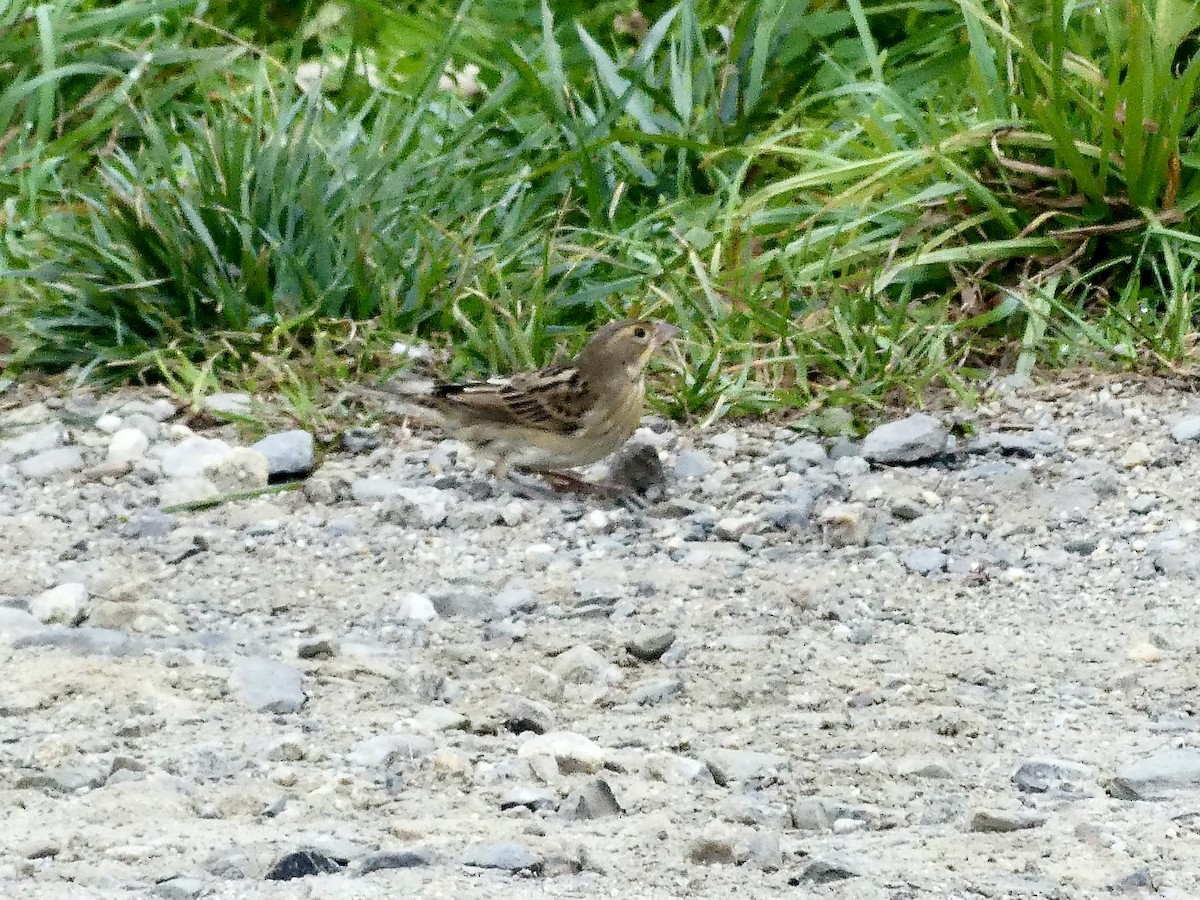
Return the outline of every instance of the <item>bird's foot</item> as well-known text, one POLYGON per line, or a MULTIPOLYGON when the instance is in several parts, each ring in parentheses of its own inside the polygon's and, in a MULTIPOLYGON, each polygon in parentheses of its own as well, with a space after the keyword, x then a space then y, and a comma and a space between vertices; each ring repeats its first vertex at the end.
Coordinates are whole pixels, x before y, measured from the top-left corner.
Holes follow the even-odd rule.
POLYGON ((631 509, 640 509, 645 507, 645 500, 625 486, 609 482, 596 482, 583 479, 571 473, 562 471, 548 471, 540 474, 543 481, 553 490, 559 493, 573 493, 610 500, 631 509))

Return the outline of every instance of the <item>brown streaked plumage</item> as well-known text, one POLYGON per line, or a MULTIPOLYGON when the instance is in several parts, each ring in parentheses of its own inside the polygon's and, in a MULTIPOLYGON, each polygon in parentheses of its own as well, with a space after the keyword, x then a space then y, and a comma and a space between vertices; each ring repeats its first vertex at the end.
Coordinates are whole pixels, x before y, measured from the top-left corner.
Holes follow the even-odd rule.
POLYGON ((435 385, 422 391, 395 385, 389 389, 415 404, 435 411, 445 428, 495 464, 494 474, 503 478, 511 469, 559 476, 569 483, 577 480, 558 471, 587 465, 608 456, 628 440, 639 424, 643 408, 645 367, 656 350, 679 334, 676 326, 648 320, 627 320, 599 328, 576 358, 536 371, 483 381, 435 385))

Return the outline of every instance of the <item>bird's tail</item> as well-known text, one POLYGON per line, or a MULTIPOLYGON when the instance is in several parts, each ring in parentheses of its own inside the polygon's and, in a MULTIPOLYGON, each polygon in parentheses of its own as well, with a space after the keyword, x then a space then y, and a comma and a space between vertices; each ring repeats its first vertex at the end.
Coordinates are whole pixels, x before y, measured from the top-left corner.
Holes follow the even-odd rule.
POLYGON ((378 404, 386 405, 401 415, 441 423, 444 417, 439 409, 434 391, 435 385, 433 381, 421 379, 395 379, 376 387, 370 387, 351 382, 337 383, 336 388, 344 393, 378 404))

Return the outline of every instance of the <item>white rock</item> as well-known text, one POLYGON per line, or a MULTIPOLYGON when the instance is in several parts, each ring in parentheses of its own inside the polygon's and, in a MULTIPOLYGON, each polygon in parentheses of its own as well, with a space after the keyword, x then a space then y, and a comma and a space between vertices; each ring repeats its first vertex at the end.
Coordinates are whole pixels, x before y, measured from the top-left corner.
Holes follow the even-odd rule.
POLYGON ((235 447, 222 459, 204 469, 203 474, 224 492, 233 492, 258 489, 267 486, 269 479, 269 466, 267 458, 257 451, 243 447, 235 447))
POLYGON ((437 618, 437 612, 431 600, 420 593, 410 592, 401 597, 398 606, 398 611, 401 617, 410 621, 427 622, 437 618))
POLYGON ((550 757, 554 759, 561 774, 594 773, 603 766, 607 755, 604 749, 586 736, 574 732, 560 731, 533 737, 526 741, 518 750, 518 758, 533 760, 538 757, 550 757))
POLYGON ((0 448, 17 457, 25 456, 50 450, 61 446, 65 441, 65 431, 59 423, 55 422, 33 430, 22 433, 0 442, 0 448))
POLYGON ((1133 441, 1128 447, 1121 458, 1121 464, 1123 468, 1130 469, 1139 466, 1145 466, 1151 461, 1152 457, 1150 449, 1147 444, 1141 441, 1133 441))
POLYGON ((197 476, 176 478, 162 482, 158 487, 159 501, 162 506, 173 506, 215 500, 221 496, 221 491, 209 479, 197 476))
POLYGON ((47 624, 56 623, 72 626, 79 624, 83 619, 88 596, 88 591, 83 583, 72 582, 59 585, 41 593, 30 602, 30 610, 36 618, 47 624))
POLYGON ((190 436, 176 444, 156 446, 150 455, 161 460, 164 477, 181 478, 203 475, 208 468, 222 461, 234 451, 224 440, 190 436))
POLYGON ((118 416, 110 413, 102 414, 96 421, 95 424, 96 429, 107 434, 112 434, 120 428, 123 420, 118 416))
POLYGON ((110 462, 131 462, 142 457, 151 445, 149 439, 141 430, 134 428, 122 428, 113 433, 108 445, 107 458, 110 462))
POLYGON ((216 393, 204 398, 203 405, 206 410, 216 413, 234 416, 244 416, 250 414, 251 404, 251 398, 249 394, 243 393, 216 393))
POLYGON ((26 478, 34 480, 46 480, 72 472, 78 471, 84 467, 84 461, 82 449, 72 446, 66 446, 43 451, 18 462, 16 467, 18 472, 26 478))

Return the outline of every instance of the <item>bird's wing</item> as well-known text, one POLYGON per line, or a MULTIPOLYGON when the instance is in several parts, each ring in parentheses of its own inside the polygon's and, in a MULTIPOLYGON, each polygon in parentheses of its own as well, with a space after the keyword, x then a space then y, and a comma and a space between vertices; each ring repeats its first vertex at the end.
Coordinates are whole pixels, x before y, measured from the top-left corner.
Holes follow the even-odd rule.
POLYGON ((581 428, 588 405, 588 388, 580 372, 571 364, 560 364, 540 371, 477 382, 438 385, 433 390, 433 396, 443 410, 462 419, 465 423, 471 420, 523 427, 567 435, 581 428))

